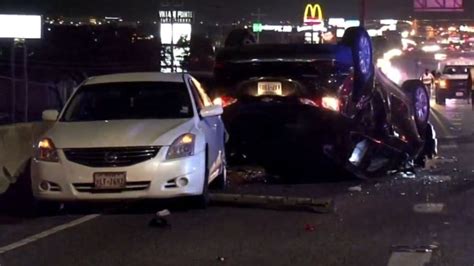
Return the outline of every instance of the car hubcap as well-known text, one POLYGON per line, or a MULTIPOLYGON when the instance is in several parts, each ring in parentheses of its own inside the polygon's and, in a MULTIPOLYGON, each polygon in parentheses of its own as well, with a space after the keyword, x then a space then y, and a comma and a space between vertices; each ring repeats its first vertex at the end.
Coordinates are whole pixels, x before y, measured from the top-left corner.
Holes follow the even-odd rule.
POLYGON ((423 88, 418 88, 416 91, 415 99, 415 103, 416 115, 419 121, 426 121, 428 116, 428 102, 426 93, 423 88))

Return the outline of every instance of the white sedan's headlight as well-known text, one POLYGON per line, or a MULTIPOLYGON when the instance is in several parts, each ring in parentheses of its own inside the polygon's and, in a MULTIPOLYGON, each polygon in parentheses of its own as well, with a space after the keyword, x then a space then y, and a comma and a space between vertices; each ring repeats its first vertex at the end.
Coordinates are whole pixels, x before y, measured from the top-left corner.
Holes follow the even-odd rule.
POLYGON ((57 151, 52 140, 48 138, 43 138, 45 139, 40 140, 37 147, 35 155, 35 159, 39 160, 40 161, 55 162, 59 162, 59 159, 57 151))
POLYGON ((190 156, 194 155, 195 141, 196 138, 194 134, 189 133, 187 134, 182 135, 176 139, 170 147, 167 154, 166 158, 167 160, 181 158, 190 156))

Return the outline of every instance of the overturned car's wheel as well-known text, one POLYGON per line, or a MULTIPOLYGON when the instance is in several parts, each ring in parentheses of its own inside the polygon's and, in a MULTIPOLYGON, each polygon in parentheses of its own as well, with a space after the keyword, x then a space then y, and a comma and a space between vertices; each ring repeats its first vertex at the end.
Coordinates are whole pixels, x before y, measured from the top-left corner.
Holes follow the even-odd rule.
POLYGON ((227 37, 225 41, 225 47, 235 47, 248 45, 256 43, 255 38, 251 32, 245 29, 234 29, 236 30, 231 31, 227 37))
POLYGON ((369 35, 366 30, 362 27, 353 27, 346 30, 340 44, 350 47, 352 51, 353 60, 354 64, 354 84, 356 96, 361 96, 365 88, 373 81, 374 73, 373 52, 372 43, 369 35))
POLYGON ((412 101, 415 121, 417 128, 419 135, 424 137, 428 123, 430 108, 429 99, 429 95, 424 85, 421 81, 415 80, 408 80, 402 85, 402 89, 408 94, 412 101))

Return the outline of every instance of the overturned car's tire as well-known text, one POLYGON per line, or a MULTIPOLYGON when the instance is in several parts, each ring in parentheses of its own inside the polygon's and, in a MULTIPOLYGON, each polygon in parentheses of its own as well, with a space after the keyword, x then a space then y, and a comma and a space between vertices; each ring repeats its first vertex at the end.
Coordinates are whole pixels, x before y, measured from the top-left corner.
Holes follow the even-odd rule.
POLYGON ((354 67, 354 86, 356 94, 356 98, 362 94, 365 88, 373 82, 374 74, 373 52, 372 43, 370 37, 366 30, 362 27, 351 27, 346 30, 342 39, 340 43, 351 48, 352 52, 354 67))
POLYGON ((248 45, 256 43, 255 38, 251 32, 245 29, 235 29, 230 32, 225 41, 225 47, 236 47, 248 45))
POLYGON ((412 101, 415 121, 417 128, 419 135, 424 137, 428 124, 430 108, 430 102, 429 95, 424 85, 421 81, 417 80, 408 80, 403 83, 402 88, 403 91, 406 92, 412 101))

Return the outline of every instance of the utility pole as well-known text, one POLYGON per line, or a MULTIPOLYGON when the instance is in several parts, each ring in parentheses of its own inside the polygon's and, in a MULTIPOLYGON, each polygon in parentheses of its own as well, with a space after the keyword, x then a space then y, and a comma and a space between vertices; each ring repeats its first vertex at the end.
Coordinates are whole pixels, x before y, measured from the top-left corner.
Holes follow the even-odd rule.
POLYGON ((365 23, 367 15, 367 4, 366 0, 360 0, 360 25, 361 27, 365 27, 365 23))
POLYGON ((15 64, 16 56, 16 40, 13 40, 11 50, 11 59, 10 57, 11 65, 11 122, 14 123, 16 122, 16 72, 16 68, 15 64))
MULTIPOLYGON (((261 23, 261 21, 262 17, 267 16, 267 14, 261 13, 261 9, 259 7, 257 10, 257 13, 251 13, 252 18, 253 17, 256 17, 257 21, 255 22, 261 23)), ((258 32, 256 33, 257 43, 261 42, 260 41, 260 32, 258 32)))
POLYGON ((25 98, 24 111, 24 122, 28 122, 28 118, 29 118, 28 114, 29 110, 29 86, 28 81, 29 83, 28 74, 28 51, 26 42, 26 38, 24 41, 23 39, 23 67, 24 75, 23 73, 24 79, 24 92, 25 98))

